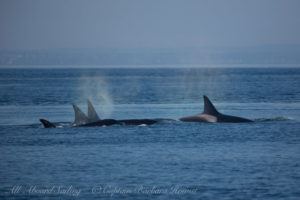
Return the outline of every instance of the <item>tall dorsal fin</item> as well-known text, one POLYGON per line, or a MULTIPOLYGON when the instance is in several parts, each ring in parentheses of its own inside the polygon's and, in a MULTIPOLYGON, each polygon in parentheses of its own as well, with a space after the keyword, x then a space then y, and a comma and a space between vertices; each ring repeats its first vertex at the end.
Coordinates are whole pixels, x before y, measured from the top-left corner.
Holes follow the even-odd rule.
POLYGON ((73 107, 75 115, 75 119, 73 124, 78 125, 85 124, 89 122, 88 117, 83 113, 79 107, 74 104, 73 103, 73 107))
POLYGON ((204 112, 202 113, 213 115, 219 114, 219 113, 211 102, 208 97, 204 95, 203 97, 204 99, 204 112))
POLYGON ((95 110, 92 104, 89 100, 87 100, 88 104, 88 116, 89 122, 93 122, 101 120, 100 119, 95 110))

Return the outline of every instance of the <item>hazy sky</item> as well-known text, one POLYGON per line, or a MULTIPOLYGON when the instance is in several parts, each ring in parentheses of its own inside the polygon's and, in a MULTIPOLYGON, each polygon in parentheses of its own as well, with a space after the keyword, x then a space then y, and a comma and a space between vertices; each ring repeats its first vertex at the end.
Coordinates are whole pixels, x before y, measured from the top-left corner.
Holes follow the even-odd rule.
POLYGON ((300 0, 204 0, 117 0, 68 0, 0 0, 0 49, 36 49, 59 48, 100 48, 107 47, 130 48, 170 48, 216 46, 240 46, 274 44, 300 44, 300 0))

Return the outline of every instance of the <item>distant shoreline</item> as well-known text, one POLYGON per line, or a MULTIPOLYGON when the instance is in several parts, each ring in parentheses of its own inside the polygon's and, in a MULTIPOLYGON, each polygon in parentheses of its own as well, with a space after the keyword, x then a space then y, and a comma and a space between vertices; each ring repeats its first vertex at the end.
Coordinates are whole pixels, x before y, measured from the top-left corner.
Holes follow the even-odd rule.
POLYGON ((189 64, 183 65, 185 64, 180 64, 176 65, 0 65, 0 69, 116 69, 120 68, 125 69, 142 69, 153 68, 157 69, 170 68, 299 68, 300 64, 209 64, 195 64, 193 65, 189 64))

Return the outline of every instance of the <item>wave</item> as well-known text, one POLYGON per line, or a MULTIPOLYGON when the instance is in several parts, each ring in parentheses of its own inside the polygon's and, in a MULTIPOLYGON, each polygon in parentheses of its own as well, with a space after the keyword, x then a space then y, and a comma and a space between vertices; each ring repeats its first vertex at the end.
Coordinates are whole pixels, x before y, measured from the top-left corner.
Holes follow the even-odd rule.
POLYGON ((294 119, 290 117, 286 117, 282 116, 281 117, 269 118, 258 118, 253 120, 256 122, 261 122, 276 121, 283 121, 294 120, 294 119))

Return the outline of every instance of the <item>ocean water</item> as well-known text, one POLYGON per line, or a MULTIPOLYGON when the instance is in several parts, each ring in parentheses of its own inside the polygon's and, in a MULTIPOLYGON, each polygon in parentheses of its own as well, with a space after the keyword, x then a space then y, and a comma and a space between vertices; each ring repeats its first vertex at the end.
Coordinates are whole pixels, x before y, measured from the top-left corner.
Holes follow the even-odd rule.
POLYGON ((0 199, 192 199, 214 200, 219 199, 300 199, 300 68, 283 68, 123 68, 71 69, 0 69, 0 199), (203 108, 203 95, 207 95, 219 111, 223 113, 253 119, 255 123, 186 123, 178 121, 148 126, 129 126, 87 127, 46 129, 41 126, 38 119, 43 118, 63 124, 69 124, 75 119, 71 104, 77 104, 85 113, 87 109, 86 100, 91 100, 101 118, 127 119, 134 118, 166 118, 175 119, 202 112, 203 108))

